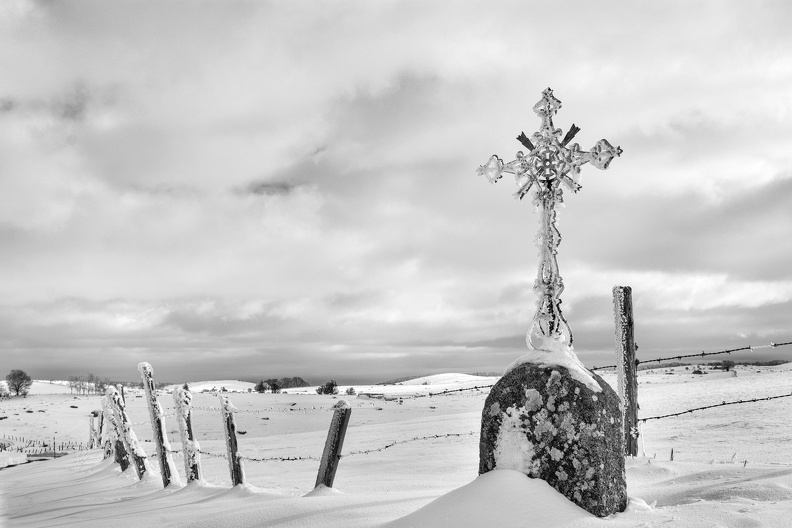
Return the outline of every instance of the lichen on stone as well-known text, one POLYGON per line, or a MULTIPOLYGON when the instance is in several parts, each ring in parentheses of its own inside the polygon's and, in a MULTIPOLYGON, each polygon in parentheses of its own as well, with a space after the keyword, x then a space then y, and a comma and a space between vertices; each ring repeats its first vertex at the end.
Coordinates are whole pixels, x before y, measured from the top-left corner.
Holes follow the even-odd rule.
POLYGON ((500 406, 498 402, 495 402, 490 408, 489 412, 490 416, 496 416, 501 413, 500 412, 500 406))
POLYGON ((618 396, 598 376, 593 375, 600 385, 600 397, 560 366, 549 368, 526 364, 511 371, 493 387, 482 414, 480 473, 495 469, 513 469, 535 478, 542 478, 571 500, 595 514, 601 516, 623 510, 626 505, 626 483, 620 444, 621 415, 617 411, 618 396))
POLYGON ((530 412, 536 411, 542 407, 543 403, 543 399, 541 395, 538 391, 534 389, 526 388, 524 392, 525 396, 525 409, 530 412))

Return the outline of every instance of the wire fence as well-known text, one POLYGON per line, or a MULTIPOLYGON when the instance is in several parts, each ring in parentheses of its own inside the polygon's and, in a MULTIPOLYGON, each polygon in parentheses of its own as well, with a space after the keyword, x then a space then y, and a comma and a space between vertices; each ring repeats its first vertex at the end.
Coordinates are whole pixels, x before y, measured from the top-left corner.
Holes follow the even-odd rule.
POLYGON ((378 448, 365 450, 351 451, 341 456, 348 457, 357 455, 368 454, 376 452, 380 452, 395 446, 409 443, 419 441, 443 438, 469 436, 477 434, 474 430, 466 433, 450 433, 439 435, 431 435, 398 441, 393 442, 378 448))
MULTIPOLYGON (((252 405, 258 408, 238 408, 229 399, 230 393, 217 392, 212 395, 220 398, 220 405, 194 405, 193 396, 181 387, 173 391, 175 407, 164 408, 156 399, 163 393, 152 388, 147 391, 146 402, 152 419, 131 422, 127 409, 117 394, 110 394, 105 412, 111 412, 109 420, 99 420, 97 428, 92 417, 90 427, 93 446, 103 446, 106 458, 110 456, 126 458, 133 463, 139 478, 159 466, 165 488, 174 478, 172 456, 184 459, 187 480, 204 479, 200 457, 225 460, 228 464, 229 474, 233 485, 244 483, 246 479, 241 462, 262 463, 307 461, 320 463, 317 481, 331 487, 339 459, 382 452, 408 443, 474 436, 476 431, 443 433, 399 439, 382 445, 342 452, 343 441, 350 415, 355 405, 340 399, 333 406, 312 405, 310 399, 301 405, 296 402, 280 402, 268 407, 257 407, 253 401, 243 401, 241 407, 252 405), (294 447, 284 447, 282 454, 261 452, 261 445, 253 441, 248 448, 251 454, 244 454, 246 441, 236 436, 249 433, 238 428, 234 415, 260 416, 264 420, 269 420, 272 413, 323 413, 329 411, 333 414, 323 451, 314 453, 294 453, 294 447), (181 449, 172 449, 165 434, 165 418, 174 416, 178 419, 181 449), (200 415, 207 417, 216 413, 222 416, 223 429, 218 437, 214 424, 196 435, 193 428, 207 423, 204 418, 196 419, 200 415), (132 426, 152 426, 153 439, 139 438, 133 433, 132 426), (201 442, 223 441, 226 451, 198 446, 197 436, 203 436, 201 442), (154 453, 144 454, 141 442, 155 442, 154 453), (153 466, 148 466, 146 460, 159 461, 153 466), (116 435, 121 442, 112 440, 116 435)), ((406 395, 398 395, 386 390, 388 401, 402 405, 406 400, 469 393, 479 396, 487 394, 492 385, 476 385, 467 387, 406 395)), ((373 402, 358 400, 357 407, 368 408, 369 403, 376 411, 384 410, 373 402)), ((292 430, 293 419, 277 425, 292 430)), ((436 409, 433 404, 422 405, 428 411, 436 409)), ((211 472, 217 471, 217 465, 209 465, 211 472)), ((313 432, 312 424, 306 432, 313 432)))
MULTIPOLYGON (((692 408, 677 412, 662 415, 640 418, 637 421, 644 423, 650 420, 656 420, 679 416, 699 411, 718 407, 751 403, 778 399, 792 397, 792 393, 749 399, 743 399, 732 401, 722 401, 721 403, 692 408)), ((636 359, 636 365, 642 363, 651 363, 655 362, 660 363, 664 361, 675 360, 679 360, 687 358, 702 357, 724 354, 730 354, 734 352, 772 348, 776 348, 781 346, 792 345, 792 341, 788 342, 776 343, 772 342, 768 344, 755 346, 750 345, 743 347, 728 349, 712 352, 703 352, 696 354, 691 354, 665 357, 648 360, 640 360, 636 359)), ((619 365, 610 365, 591 368, 592 371, 616 368, 619 365)))
POLYGON ((52 438, 45 440, 28 438, 23 436, 15 435, 7 435, 5 433, 0 441, 0 451, 10 451, 32 455, 44 455, 53 456, 53 454, 61 455, 73 451, 78 451, 87 450, 88 446, 83 443, 71 441, 67 441, 57 442, 52 438))
MULTIPOLYGON (((33 454, 62 451, 74 451, 88 449, 87 445, 75 442, 66 442, 54 446, 46 441, 13 437, 0 441, 0 449, 11 450, 33 454)), ((401 394, 396 393, 368 394, 368 396, 379 398, 389 401, 400 401, 438 397, 470 392, 475 396, 487 395, 494 384, 488 384, 433 392, 401 394)), ((639 423, 676 417, 692 413, 725 406, 740 405, 792 397, 791 393, 787 393, 716 403, 660 415, 637 418, 639 423)), ((792 341, 754 346, 748 346, 694 354, 683 354, 640 361, 636 359, 636 363, 661 363, 665 361, 704 357, 792 345, 792 341)), ((286 407, 271 406, 267 408, 251 409, 239 409, 229 405, 230 411, 236 414, 258 415, 277 412, 281 413, 306 412, 312 411, 331 412, 334 407, 313 405, 299 406, 296 402, 286 407)), ((338 458, 381 452, 396 446, 418 441, 475 435, 474 430, 466 433, 453 433, 429 435, 394 441, 382 446, 340 454, 338 458)), ((259 463, 271 462, 320 461, 319 457, 310 455, 300 456, 280 456, 258 457, 239 455, 240 460, 259 463)), ((193 411, 223 412, 223 408, 215 406, 191 406, 193 411)), ((208 457, 227 459, 229 455, 200 450, 198 452, 208 457)), ((178 415, 178 410, 169 407, 162 418, 172 418, 178 415)), ((150 419, 128 424, 132 426, 141 426, 152 425, 150 419)), ((616 368, 617 364, 592 368, 592 371, 616 368)), ((173 449, 172 453, 181 453, 173 449)))
MULTIPOLYGON (((381 447, 363 450, 358 450, 352 451, 339 455, 339 458, 346 458, 361 455, 365 455, 377 452, 382 452, 392 447, 419 441, 456 437, 472 436, 478 434, 474 431, 463 433, 457 433, 437 434, 411 438, 392 442, 381 447)), ((310 456, 280 456, 261 458, 249 457, 244 455, 239 457, 243 460, 254 462, 269 462, 278 461, 282 462, 301 461, 320 461, 320 457, 310 456)), ((215 458, 228 459, 227 454, 221 453, 216 453, 200 450, 200 454, 215 458)), ((180 453, 176 450, 171 450, 172 453, 180 453)))
MULTIPOLYGON (((636 359, 636 365, 643 363, 660 363, 664 361, 677 360, 696 357, 704 357, 723 354, 731 354, 732 352, 749 351, 768 348, 775 348, 780 346, 784 346, 792 344, 792 340, 791 342, 777 343, 770 343, 765 345, 753 346, 748 346, 712 352, 703 352, 695 354, 680 355, 648 360, 640 360, 636 359)), ((615 368, 619 365, 609 365, 596 367, 589 370, 595 371, 615 368)))
POLYGON ((679 412, 662 415, 643 418, 638 418, 639 421, 644 423, 647 421, 674 417, 707 409, 725 406, 751 403, 778 399, 792 397, 792 393, 786 394, 744 400, 737 400, 728 402, 724 401, 718 404, 709 405, 685 410, 679 412))

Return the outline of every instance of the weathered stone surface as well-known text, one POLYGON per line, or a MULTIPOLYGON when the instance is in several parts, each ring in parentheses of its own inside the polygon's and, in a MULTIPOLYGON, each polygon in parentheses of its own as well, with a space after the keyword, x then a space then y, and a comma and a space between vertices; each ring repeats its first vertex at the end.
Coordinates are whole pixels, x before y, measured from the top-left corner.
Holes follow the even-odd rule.
POLYGON ((572 378, 564 367, 524 363, 504 375, 493 388, 485 403, 482 415, 479 475, 495 469, 512 469, 520 471, 530 477, 543 479, 570 500, 595 515, 602 517, 626 509, 627 499, 621 416, 618 397, 613 389, 598 376, 592 375, 603 391, 595 392, 582 383, 572 378))

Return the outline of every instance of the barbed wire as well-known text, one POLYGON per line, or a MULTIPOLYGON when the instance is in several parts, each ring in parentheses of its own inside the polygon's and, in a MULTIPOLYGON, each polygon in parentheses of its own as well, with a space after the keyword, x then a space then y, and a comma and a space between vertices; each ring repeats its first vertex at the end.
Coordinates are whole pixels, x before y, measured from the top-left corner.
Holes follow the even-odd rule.
MULTIPOLYGON (((792 340, 791 342, 777 343, 771 343, 766 345, 752 346, 751 345, 743 347, 719 351, 713 352, 704 352, 693 354, 673 356, 648 360, 640 360, 636 359, 636 364, 659 362, 671 360, 675 359, 680 360, 684 358, 701 357, 723 354, 729 354, 733 352, 762 349, 767 348, 774 348, 792 344, 792 340)), ((618 365, 609 365, 607 366, 603 366, 591 368, 592 371, 616 368, 618 365)))
MULTIPOLYGON (((397 441, 391 443, 381 447, 372 449, 352 451, 345 454, 339 455, 339 458, 343 458, 383 451, 397 445, 405 444, 410 442, 443 438, 468 436, 475 435, 476 431, 472 431, 465 433, 452 433, 419 437, 397 441)), ((240 459, 255 462, 286 461, 320 461, 320 458, 312 456, 282 456, 259 458, 244 456, 240 456, 240 459)), ((220 458, 227 459, 227 454, 220 454, 199 450, 199 453, 214 458, 220 458)))
MULTIPOLYGON (((137 422, 132 422, 128 425, 133 426, 137 426, 150 425, 151 423, 150 419, 148 420, 137 422)), ((177 416, 177 415, 178 414, 174 413, 163 414, 162 418, 171 418, 177 416)))
POLYGON ((200 454, 208 456, 212 458, 220 458, 227 459, 227 455, 225 454, 217 454, 201 450, 197 450, 200 454))
POLYGON ((467 433, 450 433, 442 435, 432 435, 421 437, 415 437, 411 439, 396 441, 379 448, 364 450, 353 451, 340 455, 340 458, 383 451, 397 445, 409 443, 415 441, 452 437, 470 436, 476 434, 474 430, 467 433))
POLYGON ((792 393, 786 394, 746 400, 740 400, 729 402, 724 401, 721 403, 690 409, 675 413, 638 419, 639 422, 645 422, 649 420, 673 417, 706 409, 724 406, 772 400, 781 398, 792 397, 792 393))
POLYGON ((310 456, 284 457, 278 457, 258 458, 243 456, 239 457, 243 460, 258 462, 283 461, 298 461, 305 460, 316 461, 320 461, 320 459, 316 457, 310 456))
MULTIPOLYGON (((291 457, 285 456, 275 457, 259 458, 244 456, 245 455, 239 457, 240 459, 255 462, 284 461, 292 461, 305 460, 318 461, 321 459, 311 456, 299 456, 291 457)), ((220 454, 208 452, 199 449, 199 453, 214 458, 228 459, 227 454, 220 454)))
MULTIPOLYGON (((328 411, 334 410, 332 406, 326 408, 323 406, 318 407, 314 406, 308 407, 292 407, 294 406, 281 409, 278 409, 271 407, 267 409, 233 409, 231 412, 241 414, 257 414, 277 412, 285 413, 302 411, 304 413, 309 410, 328 411)), ((222 408, 218 407, 204 406, 191 406, 189 410, 196 410, 218 412, 222 411, 222 408)))
POLYGON ((401 394, 396 393, 388 395, 384 393, 359 393, 362 395, 369 395, 373 394, 382 395, 382 399, 386 401, 401 400, 407 400, 428 397, 441 396, 459 392, 485 389, 486 388, 490 388, 494 386, 494 385, 477 386, 459 389, 445 390, 441 392, 431 393, 423 393, 401 394))

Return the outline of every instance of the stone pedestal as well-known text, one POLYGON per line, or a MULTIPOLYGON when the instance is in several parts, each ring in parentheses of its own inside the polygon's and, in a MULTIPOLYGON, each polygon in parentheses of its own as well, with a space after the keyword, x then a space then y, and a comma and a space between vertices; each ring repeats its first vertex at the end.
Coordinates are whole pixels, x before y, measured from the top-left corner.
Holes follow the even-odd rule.
POLYGON ((479 475, 495 469, 511 469, 520 471, 530 477, 543 479, 570 500, 595 515, 602 517, 625 510, 627 504, 626 481, 623 448, 622 417, 616 392, 596 374, 588 373, 602 390, 595 392, 593 383, 584 383, 579 372, 570 372, 566 367, 523 363, 505 374, 493 388, 486 401, 482 416, 479 475))

